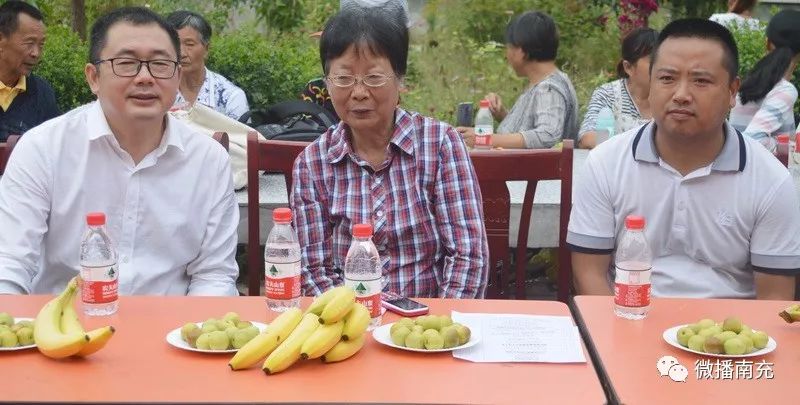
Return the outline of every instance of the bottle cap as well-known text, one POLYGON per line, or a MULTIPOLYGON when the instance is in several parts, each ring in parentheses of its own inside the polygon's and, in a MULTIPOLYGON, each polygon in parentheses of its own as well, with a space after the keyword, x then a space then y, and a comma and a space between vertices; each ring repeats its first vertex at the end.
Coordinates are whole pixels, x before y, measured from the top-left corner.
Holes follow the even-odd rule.
POLYGON ((631 229, 638 230, 643 229, 645 225, 645 218, 641 216, 633 215, 628 215, 625 220, 625 225, 627 229, 631 229))
POLYGON ((273 221, 278 222, 278 221, 283 222, 290 222, 292 219, 292 211, 288 208, 277 208, 273 210, 273 221))
POLYGON ((88 225, 93 226, 105 225, 106 221, 106 215, 102 212, 91 212, 86 215, 86 220, 88 225))
POLYGON ((355 224, 352 229, 353 235, 356 237, 368 237, 372 236, 373 230, 371 224, 355 224))
POLYGON ((489 100, 485 99, 482 99, 480 102, 480 108, 488 108, 490 107, 490 103, 489 100))
POLYGON ((777 142, 780 143, 789 143, 789 134, 784 133, 777 136, 777 142))

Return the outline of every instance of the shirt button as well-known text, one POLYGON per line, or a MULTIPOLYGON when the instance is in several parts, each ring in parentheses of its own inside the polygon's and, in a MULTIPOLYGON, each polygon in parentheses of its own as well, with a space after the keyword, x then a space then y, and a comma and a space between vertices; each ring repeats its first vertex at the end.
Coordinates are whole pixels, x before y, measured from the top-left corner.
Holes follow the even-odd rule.
POLYGON ((379 218, 383 216, 383 212, 382 210, 378 210, 377 212, 376 210, 376 216, 379 217, 379 218))

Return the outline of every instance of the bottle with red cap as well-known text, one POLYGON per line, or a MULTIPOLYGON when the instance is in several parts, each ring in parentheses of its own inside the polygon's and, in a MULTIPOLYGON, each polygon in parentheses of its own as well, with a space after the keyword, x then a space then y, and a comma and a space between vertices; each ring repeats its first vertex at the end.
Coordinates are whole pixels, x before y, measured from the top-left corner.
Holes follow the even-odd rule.
POLYGON ((634 320, 646 318, 650 305, 652 254, 644 233, 645 221, 643 216, 630 215, 626 217, 625 224, 626 229, 617 247, 615 255, 615 275, 614 292, 615 314, 621 317, 634 320))
POLYGON ((474 128, 475 136, 474 148, 479 149, 487 149, 491 148, 492 142, 492 137, 494 129, 494 124, 493 117, 489 109, 491 103, 486 99, 480 100, 480 108, 476 115, 474 128))
POLYGON ((278 208, 273 211, 273 221, 274 225, 267 238, 265 248, 265 294, 268 308, 277 312, 283 312, 291 308, 300 308, 301 272, 301 251, 297 236, 291 225, 292 213, 289 208, 278 208))
POLYGON ((800 170, 800 143, 798 138, 800 135, 800 130, 794 135, 794 140, 790 140, 790 146, 788 167, 791 172, 796 176, 800 170))
POLYGON ((372 241, 373 229, 370 224, 357 224, 352 227, 353 239, 345 260, 344 270, 345 284, 353 289, 356 294, 356 301, 364 305, 370 312, 372 319, 368 329, 373 329, 381 324, 382 316, 381 307, 381 295, 383 284, 383 275, 382 266, 377 248, 372 241))
POLYGON ((105 229, 106 217, 103 212, 92 212, 87 214, 86 219, 88 229, 82 240, 80 250, 80 261, 81 293, 84 312, 91 316, 102 316, 114 314, 118 309, 118 276, 117 255, 112 242, 105 229))
POLYGON ((781 162, 784 166, 789 167, 789 146, 790 138, 789 134, 781 134, 776 137, 777 142, 775 155, 781 162))

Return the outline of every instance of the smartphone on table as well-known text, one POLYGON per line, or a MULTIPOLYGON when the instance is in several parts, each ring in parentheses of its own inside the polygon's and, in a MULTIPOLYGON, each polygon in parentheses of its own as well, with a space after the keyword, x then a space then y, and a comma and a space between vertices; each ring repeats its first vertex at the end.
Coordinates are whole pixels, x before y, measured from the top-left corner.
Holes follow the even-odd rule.
POLYGON ((423 315, 429 313, 429 308, 423 304, 392 292, 382 292, 381 296, 382 300, 382 305, 388 310, 404 316, 410 317, 423 315))

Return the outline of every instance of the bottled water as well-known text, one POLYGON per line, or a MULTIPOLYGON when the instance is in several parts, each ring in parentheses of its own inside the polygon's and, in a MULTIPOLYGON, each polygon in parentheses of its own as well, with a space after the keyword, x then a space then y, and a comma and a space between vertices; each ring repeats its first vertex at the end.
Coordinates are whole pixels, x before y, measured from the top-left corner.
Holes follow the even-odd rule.
POLYGON ((353 228, 353 240, 347 254, 344 269, 345 284, 353 289, 356 294, 356 301, 364 305, 370 312, 372 319, 369 326, 370 330, 380 325, 382 320, 381 307, 381 295, 383 283, 382 267, 377 249, 372 241, 372 226, 368 224, 355 224, 353 228))
POLYGON ((477 149, 490 149, 492 144, 492 137, 494 129, 494 123, 493 118, 489 109, 490 104, 488 100, 485 99, 480 101, 480 107, 475 119, 475 125, 474 129, 475 135, 475 140, 474 147, 477 149))
POLYGON ((644 233, 645 219, 640 216, 629 215, 625 221, 626 229, 617 247, 615 258, 615 265, 616 269, 614 291, 615 312, 618 316, 628 319, 642 319, 646 317, 650 304, 652 261, 652 255, 644 233))
POLYGON ((93 212, 86 215, 88 229, 82 240, 80 250, 80 260, 81 294, 84 311, 88 316, 102 316, 114 314, 118 309, 118 276, 117 255, 112 242, 105 230, 106 218, 103 212, 93 212))
POLYGON ((274 225, 267 238, 265 248, 265 294, 268 306, 272 311, 283 312, 291 308, 299 308, 300 304, 301 272, 301 251, 297 236, 291 225, 292 215, 291 210, 287 208, 278 208, 273 211, 273 219, 274 225))
POLYGON ((596 146, 609 139, 615 135, 615 118, 610 107, 603 107, 598 114, 595 127, 596 139, 596 146))
POLYGON ((789 159, 788 166, 790 171, 796 178, 800 177, 800 143, 797 138, 800 136, 800 131, 793 137, 796 138, 792 141, 790 141, 789 152, 789 159))

